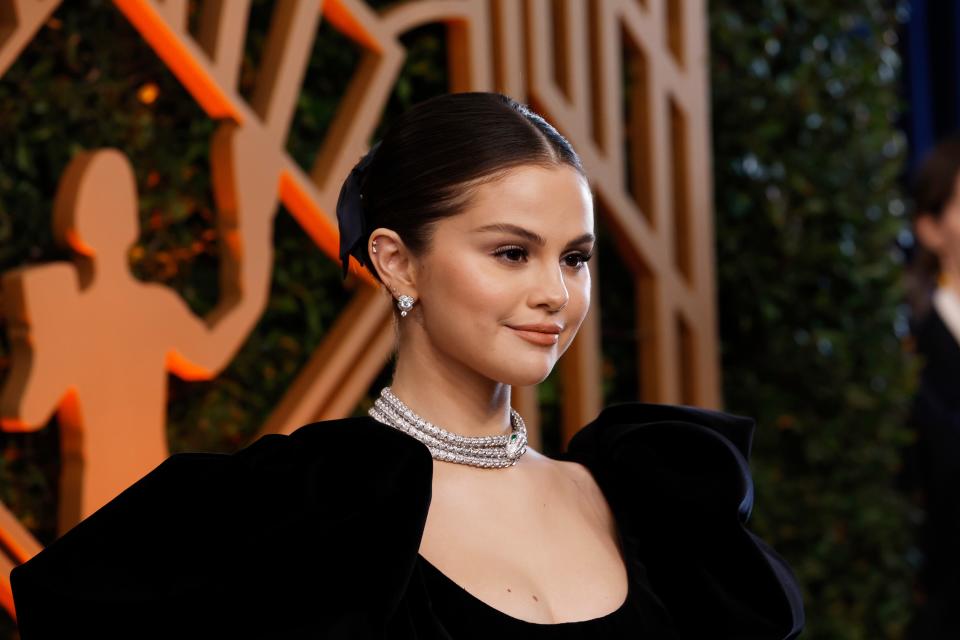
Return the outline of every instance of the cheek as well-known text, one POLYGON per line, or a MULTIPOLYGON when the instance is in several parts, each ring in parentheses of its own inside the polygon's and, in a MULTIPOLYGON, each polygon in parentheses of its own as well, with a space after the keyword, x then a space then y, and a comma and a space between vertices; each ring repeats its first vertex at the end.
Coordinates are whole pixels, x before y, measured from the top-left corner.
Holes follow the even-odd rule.
POLYGON ((458 260, 451 260, 435 266, 429 293, 434 299, 443 301, 439 313, 459 324, 482 324, 492 316, 496 317, 505 316, 512 301, 510 294, 509 280, 482 263, 482 259, 466 259, 462 258, 458 260), (457 314, 457 318, 451 318, 451 314, 457 314))
POLYGON ((589 310, 592 289, 590 273, 587 272, 568 285, 568 290, 570 294, 569 310, 568 322, 572 325, 580 326, 589 310))
POLYGON ((954 204, 951 208, 946 211, 944 215, 944 219, 947 223, 944 227, 950 242, 954 250, 960 249, 960 204, 954 204))

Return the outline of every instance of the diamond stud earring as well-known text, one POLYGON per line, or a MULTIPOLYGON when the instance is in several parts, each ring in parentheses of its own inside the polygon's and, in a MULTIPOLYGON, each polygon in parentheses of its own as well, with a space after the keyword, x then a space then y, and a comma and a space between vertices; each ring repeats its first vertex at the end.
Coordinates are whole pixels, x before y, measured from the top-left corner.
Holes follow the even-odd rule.
POLYGON ((406 316, 408 311, 413 307, 415 300, 413 297, 403 294, 405 295, 398 296, 397 304, 401 311, 401 316, 404 317, 406 316))
POLYGON ((372 244, 372 253, 376 254, 377 252, 377 241, 375 240, 372 244))

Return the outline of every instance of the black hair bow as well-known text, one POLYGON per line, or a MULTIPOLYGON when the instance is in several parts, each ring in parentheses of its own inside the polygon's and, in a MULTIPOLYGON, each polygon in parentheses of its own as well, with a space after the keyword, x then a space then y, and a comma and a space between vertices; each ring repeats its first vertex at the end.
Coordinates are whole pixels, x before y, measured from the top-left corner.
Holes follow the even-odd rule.
POLYGON ((336 207, 339 235, 339 255, 342 265, 342 276, 346 278, 349 265, 349 257, 352 253, 361 264, 366 265, 361 254, 355 252, 357 246, 366 235, 367 231, 362 204, 361 184, 363 176, 374 155, 376 150, 381 144, 377 141, 351 171, 341 188, 336 207))

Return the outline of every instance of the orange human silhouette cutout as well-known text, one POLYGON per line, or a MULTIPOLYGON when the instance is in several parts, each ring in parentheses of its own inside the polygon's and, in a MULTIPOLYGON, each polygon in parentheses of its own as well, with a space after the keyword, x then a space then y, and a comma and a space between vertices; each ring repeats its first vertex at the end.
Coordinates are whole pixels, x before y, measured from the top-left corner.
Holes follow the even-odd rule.
POLYGON ((23 267, 2 275, 3 296, 12 346, 11 373, 0 397, 0 427, 11 432, 41 429, 57 409, 61 426, 61 459, 59 529, 62 534, 164 460, 168 454, 165 421, 167 371, 188 379, 211 379, 228 364, 263 311, 268 298, 273 255, 272 234, 281 166, 279 149, 254 131, 226 123, 216 132, 210 152, 221 249, 220 302, 206 318, 196 317, 174 291, 160 284, 139 282, 130 271, 126 252, 137 237, 137 195, 133 171, 125 155, 110 149, 81 153, 68 165, 55 196, 53 225, 56 241, 76 252, 75 261, 23 267))

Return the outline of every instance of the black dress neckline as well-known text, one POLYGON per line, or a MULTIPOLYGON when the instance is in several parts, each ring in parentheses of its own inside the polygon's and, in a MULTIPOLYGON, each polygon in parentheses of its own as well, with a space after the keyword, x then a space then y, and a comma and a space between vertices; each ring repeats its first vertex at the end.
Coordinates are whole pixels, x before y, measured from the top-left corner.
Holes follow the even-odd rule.
POLYGON ((617 608, 603 615, 588 619, 550 623, 539 623, 518 618, 496 608, 474 595, 439 569, 422 555, 418 553, 418 560, 424 568, 446 584, 455 593, 462 594, 462 599, 471 603, 474 608, 479 608, 509 624, 545 629, 550 628, 562 628, 583 627, 608 621, 623 614, 627 609, 633 596, 635 595, 634 578, 630 560, 626 559, 625 564, 628 585, 626 595, 617 608))
POLYGON ((28 561, 12 569, 9 579, 23 639, 93 636, 129 637, 133 628, 142 638, 377 637, 429 640, 624 640, 628 638, 743 638, 793 640, 804 624, 801 590, 787 562, 746 526, 754 500, 748 461, 754 422, 747 418, 692 407, 627 403, 609 406, 573 436, 562 459, 580 462, 593 473, 617 521, 633 589, 628 607, 607 617, 545 625, 524 622, 479 605, 417 558, 431 497, 432 457, 424 445, 369 417, 313 422, 288 435, 267 434, 234 454, 176 453, 28 561), (251 548, 272 550, 270 562, 237 562, 251 548), (341 453, 360 440, 365 444, 363 465, 341 453))

